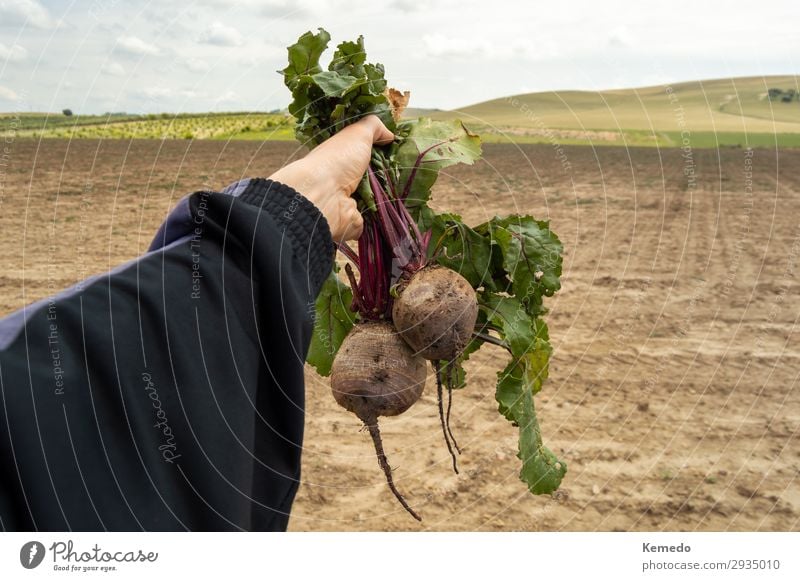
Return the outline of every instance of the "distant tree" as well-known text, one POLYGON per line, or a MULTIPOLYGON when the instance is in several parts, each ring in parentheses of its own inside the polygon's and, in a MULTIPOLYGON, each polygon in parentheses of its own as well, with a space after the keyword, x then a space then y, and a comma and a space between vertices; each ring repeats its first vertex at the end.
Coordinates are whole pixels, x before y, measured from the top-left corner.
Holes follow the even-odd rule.
POLYGON ((73 116, 73 113, 71 109, 63 109, 62 112, 64 116, 73 116))
POLYGON ((768 89, 768 96, 770 100, 774 99, 782 94, 782 89, 778 88, 772 88, 768 89))

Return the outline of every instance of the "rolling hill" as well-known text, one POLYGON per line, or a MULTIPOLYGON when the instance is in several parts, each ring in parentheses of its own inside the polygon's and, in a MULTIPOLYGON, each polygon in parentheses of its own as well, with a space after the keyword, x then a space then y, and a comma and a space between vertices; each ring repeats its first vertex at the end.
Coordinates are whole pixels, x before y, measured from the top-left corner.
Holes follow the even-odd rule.
POLYGON ((632 89, 599 91, 554 91, 524 94, 491 100, 450 111, 433 113, 436 118, 461 118, 466 124, 491 140, 538 141, 556 141, 566 143, 611 143, 679 145, 687 135, 694 146, 733 145, 769 145, 777 142, 784 145, 800 145, 800 103, 796 94, 790 102, 767 98, 768 90, 772 88, 800 92, 800 76, 782 76, 733 78, 696 81, 632 89))

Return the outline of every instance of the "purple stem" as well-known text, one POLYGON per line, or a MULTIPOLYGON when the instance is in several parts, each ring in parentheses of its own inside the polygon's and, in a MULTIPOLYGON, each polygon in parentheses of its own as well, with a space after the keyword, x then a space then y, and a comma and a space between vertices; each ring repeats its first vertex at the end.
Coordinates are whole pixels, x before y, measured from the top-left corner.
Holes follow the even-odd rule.
POLYGON ((350 264, 349 263, 345 265, 345 271, 350 282, 353 293, 353 297, 350 309, 355 312, 363 312, 363 304, 360 297, 359 289, 359 285, 356 280, 350 264))
POLYGON ((444 144, 459 139, 457 138, 452 138, 435 144, 422 151, 418 156, 403 190, 403 194, 402 199, 405 200, 410 192, 410 188, 415 178, 415 176, 425 155, 435 148, 444 144))
MULTIPOLYGON (((428 245, 423 244, 423 237, 415 221, 408 211, 403 201, 395 196, 390 199, 370 167, 370 180, 379 210, 382 225, 392 247, 397 251, 403 251, 402 245, 406 240, 410 241, 410 253, 406 252, 397 257, 403 261, 402 267, 409 264, 415 256, 422 259, 420 266, 424 264, 428 245)), ((394 183, 387 179, 391 190, 396 192, 394 183)))
POLYGON ((408 238, 409 226, 395 207, 395 203, 403 204, 390 199, 379 182, 372 168, 368 168, 370 182, 374 195, 383 232, 401 266, 404 267, 410 263, 413 257, 419 253, 418 247, 414 247, 413 240, 410 249, 406 248, 405 242, 408 238))
POLYGON ((396 234, 395 230, 389 227, 391 220, 387 208, 389 205, 388 197, 380 184, 371 167, 368 170, 369 181, 374 195, 379 217, 384 228, 383 229, 388 239, 389 244, 393 247, 397 246, 400 241, 396 234))
POLYGON ((343 242, 337 243, 338 250, 360 270, 358 262, 358 255, 347 245, 343 242))
POLYGON ((361 278, 356 282, 349 263, 346 268, 354 294, 353 305, 357 307, 358 312, 366 319, 378 319, 386 316, 391 307, 391 298, 389 294, 389 280, 390 272, 387 261, 391 257, 387 253, 384 241, 381 237, 380 226, 374 217, 367 215, 363 234, 358 241, 358 260, 361 278))

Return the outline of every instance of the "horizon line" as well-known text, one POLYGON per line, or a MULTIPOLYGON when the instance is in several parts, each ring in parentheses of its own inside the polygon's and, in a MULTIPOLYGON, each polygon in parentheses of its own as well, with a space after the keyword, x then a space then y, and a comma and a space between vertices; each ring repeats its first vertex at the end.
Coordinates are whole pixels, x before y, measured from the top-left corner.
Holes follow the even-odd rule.
MULTIPOLYGON (((764 79, 789 77, 800 78, 800 73, 782 73, 784 74, 752 75, 691 79, 628 87, 609 87, 601 89, 585 89, 573 88, 549 89, 504 95, 491 98, 450 109, 427 106, 412 106, 407 108, 421 110, 443 112, 455 112, 489 102, 510 98, 548 93, 605 93, 615 91, 637 91, 669 86, 683 85, 697 83, 710 83, 729 80, 733 81, 744 79, 764 79)), ((74 116, 105 116, 128 115, 134 116, 155 115, 196 115, 209 114, 214 115, 237 114, 281 114, 286 112, 288 108, 284 107, 279 109, 261 110, 252 110, 244 109, 234 110, 174 111, 144 112, 122 111, 105 111, 101 113, 87 113, 75 112, 74 116)), ((66 107, 61 111, 42 111, 0 110, 0 115, 4 116, 17 114, 26 115, 63 115, 63 110, 72 108, 66 107)), ((800 85, 795 81, 796 86, 800 93, 800 85)))

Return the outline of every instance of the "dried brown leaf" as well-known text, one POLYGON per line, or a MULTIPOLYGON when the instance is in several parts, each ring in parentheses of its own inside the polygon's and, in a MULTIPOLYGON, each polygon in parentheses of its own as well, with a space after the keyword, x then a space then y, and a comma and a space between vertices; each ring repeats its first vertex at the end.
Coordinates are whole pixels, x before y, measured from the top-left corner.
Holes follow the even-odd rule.
POLYGON ((410 91, 406 91, 402 92, 396 89, 387 87, 384 93, 391 107, 393 119, 397 122, 400 121, 403 112, 407 106, 410 98, 410 91))

